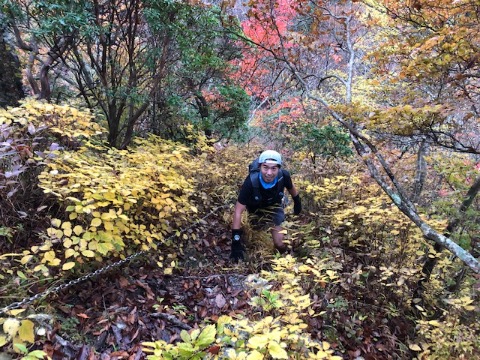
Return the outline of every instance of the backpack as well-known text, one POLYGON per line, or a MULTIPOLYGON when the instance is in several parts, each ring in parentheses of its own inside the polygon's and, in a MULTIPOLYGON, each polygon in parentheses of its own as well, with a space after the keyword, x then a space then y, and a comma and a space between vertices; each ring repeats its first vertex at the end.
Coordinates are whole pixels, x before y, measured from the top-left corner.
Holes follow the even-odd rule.
MULTIPOLYGON (((258 158, 250 163, 248 167, 250 179, 252 183, 253 187, 253 201, 256 205, 261 203, 262 197, 260 191, 260 178, 259 180, 260 172, 258 158)), ((277 190, 277 199, 282 199, 282 203, 283 201, 284 195, 283 191, 284 187, 283 169, 280 168, 277 177, 277 182, 276 186, 277 190)))

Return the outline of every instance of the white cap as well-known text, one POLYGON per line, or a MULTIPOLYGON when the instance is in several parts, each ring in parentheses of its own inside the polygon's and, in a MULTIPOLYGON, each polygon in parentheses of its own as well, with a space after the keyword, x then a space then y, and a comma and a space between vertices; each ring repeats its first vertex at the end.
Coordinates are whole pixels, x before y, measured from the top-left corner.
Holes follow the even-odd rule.
POLYGON ((282 159, 281 155, 277 152, 273 150, 267 150, 263 152, 262 152, 259 157, 259 163, 262 164, 262 163, 273 164, 280 166, 282 165, 282 159))

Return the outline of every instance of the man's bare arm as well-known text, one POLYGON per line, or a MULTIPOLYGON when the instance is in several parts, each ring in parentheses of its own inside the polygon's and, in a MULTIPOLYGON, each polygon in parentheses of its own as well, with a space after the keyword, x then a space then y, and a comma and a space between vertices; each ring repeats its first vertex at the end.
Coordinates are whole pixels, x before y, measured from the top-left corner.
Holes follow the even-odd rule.
POLYGON ((247 206, 240 203, 237 201, 235 205, 234 212, 233 216, 232 229, 240 229, 242 224, 241 223, 242 213, 245 211, 246 207, 247 206))

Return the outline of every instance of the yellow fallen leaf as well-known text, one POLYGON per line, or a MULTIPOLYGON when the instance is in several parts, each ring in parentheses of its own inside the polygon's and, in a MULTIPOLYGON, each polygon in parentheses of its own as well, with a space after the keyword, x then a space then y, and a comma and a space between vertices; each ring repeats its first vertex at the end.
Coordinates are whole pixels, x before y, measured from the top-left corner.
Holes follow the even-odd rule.
POLYGON ((416 344, 409 344, 409 348, 413 351, 421 351, 422 349, 416 344))
POLYGON ((20 323, 17 319, 11 318, 7 318, 3 324, 3 329, 4 333, 5 333, 11 336, 11 337, 15 336, 18 331, 19 325, 20 327, 20 323))
POLYGON ((28 320, 21 320, 21 325, 18 331, 18 335, 21 340, 29 343, 33 343, 35 339, 34 332, 34 324, 32 321, 28 320))
POLYGON ((279 343, 275 341, 271 341, 268 346, 268 349, 271 356, 275 359, 288 359, 288 355, 286 351, 283 349, 279 343))
POLYGON ((92 218, 91 225, 91 226, 96 227, 100 226, 102 224, 102 220, 99 218, 94 218, 93 220, 92 218))
POLYGON ((248 346, 251 348, 258 349, 264 348, 267 344, 269 340, 269 337, 266 335, 256 335, 252 337, 251 337, 248 342, 248 346))
POLYGON ((246 360, 262 360, 264 359, 264 355, 257 351, 258 350, 253 350, 247 357, 246 360))
POLYGON ((95 256, 95 253, 93 251, 89 250, 84 250, 83 252, 82 250, 82 255, 84 255, 86 257, 90 257, 90 258, 95 256))
POLYGON ((63 269, 64 271, 72 269, 76 264, 75 262, 69 262, 65 263, 62 267, 62 271, 63 269))
POLYGON ((2 347, 7 343, 7 339, 6 336, 0 336, 0 347, 2 347))
POLYGON ((13 309, 7 312, 10 315, 15 316, 27 310, 25 309, 13 309))

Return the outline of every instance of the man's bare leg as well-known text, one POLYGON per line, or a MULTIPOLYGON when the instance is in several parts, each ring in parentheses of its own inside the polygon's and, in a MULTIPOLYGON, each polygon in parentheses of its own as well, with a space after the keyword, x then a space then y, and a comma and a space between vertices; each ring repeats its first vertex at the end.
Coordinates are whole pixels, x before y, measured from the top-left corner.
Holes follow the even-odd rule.
POLYGON ((283 243, 284 233, 281 231, 285 230, 280 226, 274 226, 271 231, 272 233, 272 237, 274 244, 275 248, 281 253, 285 252, 287 248, 285 244, 283 243))

